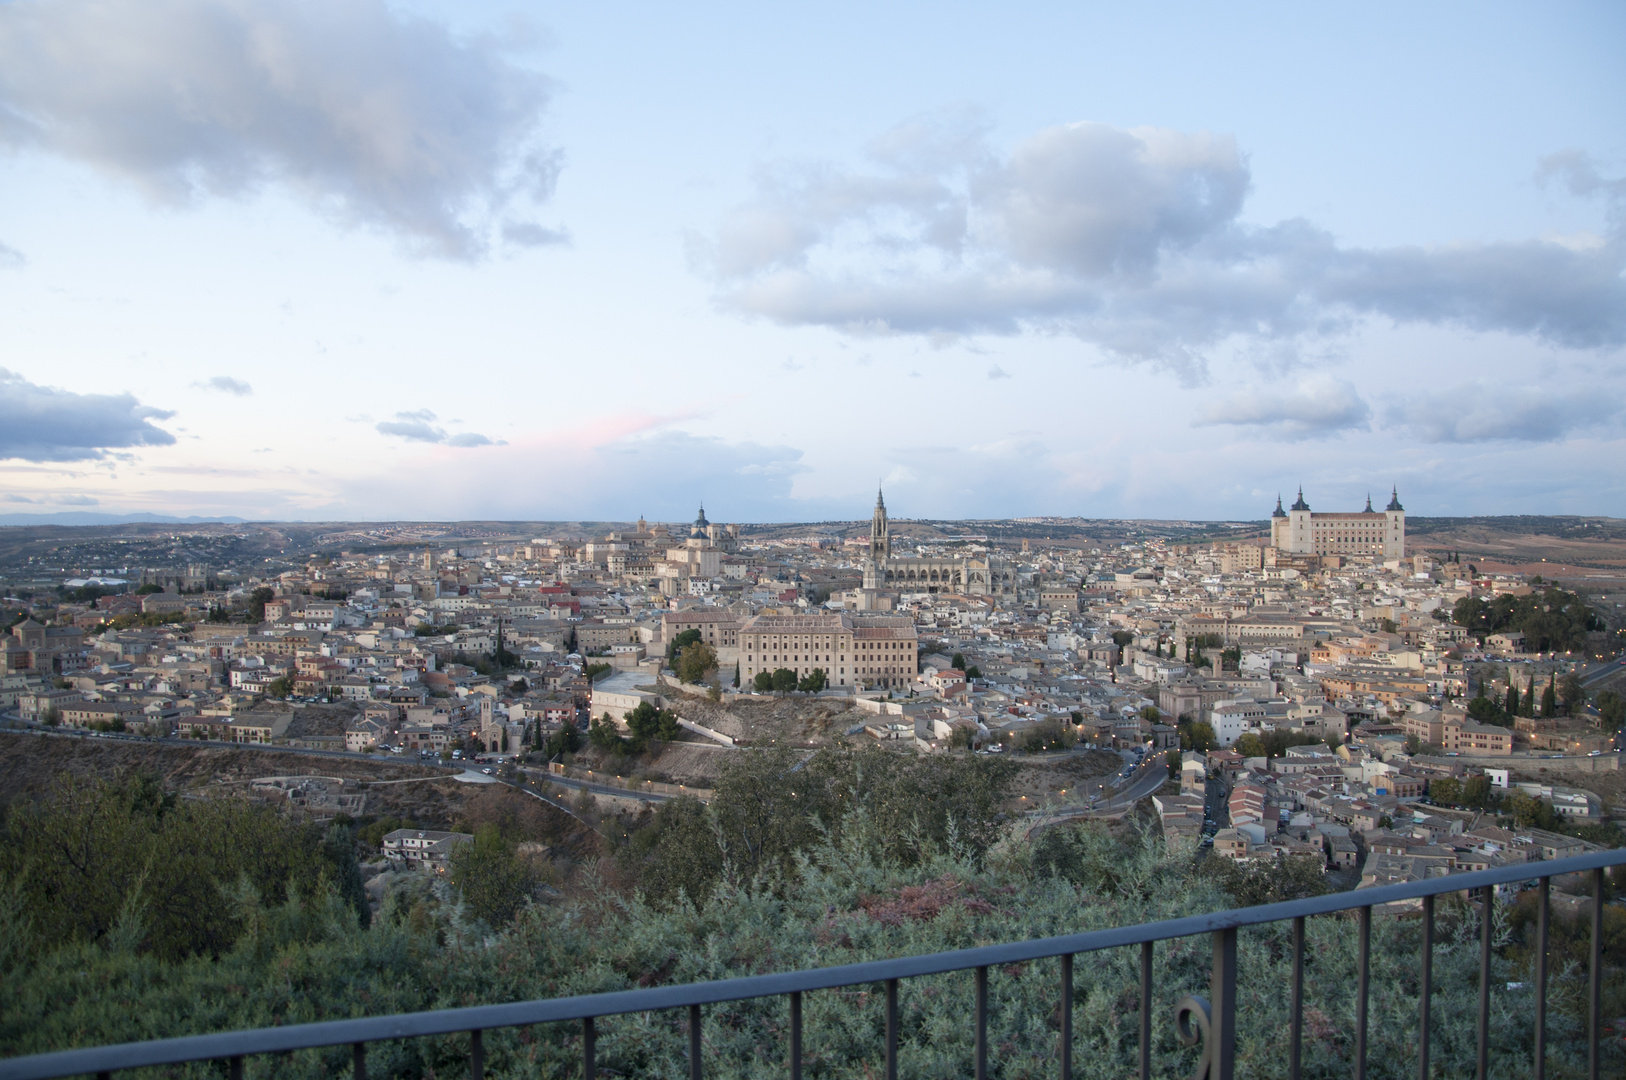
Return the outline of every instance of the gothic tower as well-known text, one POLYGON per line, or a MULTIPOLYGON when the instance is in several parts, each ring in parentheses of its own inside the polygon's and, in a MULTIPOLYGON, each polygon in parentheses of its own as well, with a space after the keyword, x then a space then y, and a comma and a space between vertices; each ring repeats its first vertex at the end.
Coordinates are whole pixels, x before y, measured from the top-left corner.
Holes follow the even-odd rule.
POLYGON ((887 515, 882 491, 878 488, 877 500, 871 524, 869 557, 873 563, 882 564, 890 558, 890 544, 887 515))

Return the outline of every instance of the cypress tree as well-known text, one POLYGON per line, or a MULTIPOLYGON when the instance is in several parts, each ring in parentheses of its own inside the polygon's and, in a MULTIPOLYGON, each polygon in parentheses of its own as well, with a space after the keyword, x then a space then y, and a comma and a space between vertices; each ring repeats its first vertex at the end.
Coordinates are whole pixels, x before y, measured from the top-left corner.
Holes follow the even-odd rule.
POLYGON ((1522 708, 1519 715, 1529 718, 1535 716, 1535 693, 1533 675, 1527 685, 1522 708))
POLYGON ((1504 708, 1508 717, 1511 718, 1518 715, 1519 704, 1517 687, 1510 678, 1504 708))
POLYGON ((1557 702, 1556 695, 1555 674, 1550 674, 1549 683, 1543 692, 1541 701, 1542 717, 1551 718, 1557 714, 1557 702))

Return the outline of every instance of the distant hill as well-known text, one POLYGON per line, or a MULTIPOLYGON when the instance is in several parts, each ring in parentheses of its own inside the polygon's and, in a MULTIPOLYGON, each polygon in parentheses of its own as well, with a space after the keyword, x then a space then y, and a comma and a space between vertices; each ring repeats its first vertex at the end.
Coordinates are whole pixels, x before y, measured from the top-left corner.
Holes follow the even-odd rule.
POLYGON ((245 519, 229 516, 199 516, 179 517, 142 512, 136 513, 107 513, 79 511, 44 514, 32 514, 22 513, 0 514, 0 527, 59 526, 89 526, 140 523, 174 523, 185 524, 208 523, 242 523, 245 519))

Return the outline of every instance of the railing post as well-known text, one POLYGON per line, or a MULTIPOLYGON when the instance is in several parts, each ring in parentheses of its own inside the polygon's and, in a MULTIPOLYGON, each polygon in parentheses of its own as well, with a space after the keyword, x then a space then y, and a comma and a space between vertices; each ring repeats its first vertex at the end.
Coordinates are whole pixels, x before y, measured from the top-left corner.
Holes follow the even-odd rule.
POLYGON ((1141 954, 1140 1023, 1139 1043, 1140 1075, 1141 1080, 1151 1080, 1151 1008, 1153 945, 1150 941, 1142 942, 1141 954))
POLYGON ((1431 1026, 1432 960, 1435 896, 1431 894, 1423 897, 1423 933, 1421 967, 1419 1034, 1419 1080, 1430 1080, 1429 1065, 1431 1026))
POLYGON ((469 1070, 470 1080, 483 1080, 483 1032, 478 1029, 470 1031, 471 1041, 471 1049, 469 1063, 469 1070))
POLYGON ((702 1020, 700 1004, 691 1004, 688 1009, 689 1023, 689 1070, 690 1080, 702 1080, 702 1062, 701 1058, 702 1044, 702 1020))
POLYGON ((975 969, 974 976, 974 1021, 975 1029, 974 1052, 974 1080, 987 1080, 987 966, 982 966, 975 969))
POLYGON ((243 1056, 233 1056, 229 1061, 228 1070, 230 1080, 242 1080, 244 1067, 243 1062, 243 1056))
POLYGON ((802 1028, 803 1024, 802 1009, 802 991, 794 991, 789 994, 790 1024, 789 1068, 791 1080, 802 1080, 802 1028))
POLYGON ((1061 958, 1061 976, 1062 984, 1060 1026, 1060 1048, 1061 1080, 1071 1080, 1072 1057, 1073 965, 1074 955, 1064 953, 1061 958))
POLYGON ((584 1080, 596 1080, 596 1026, 594 1017, 584 1017, 583 1022, 583 1074, 584 1080))
POLYGON ((885 1013, 886 1035, 885 1058, 885 1080, 897 1080, 898 1024, 898 978, 887 979, 885 985, 885 1013))
POLYGON ((352 1062, 353 1080, 366 1080, 367 1076, 366 1069, 366 1043, 358 1043, 352 1044, 352 1062))
POLYGON ((1602 926, 1604 870, 1600 867, 1593 870, 1593 895, 1591 937, 1589 1011, 1589 1042, 1588 1073, 1590 1080, 1599 1080, 1600 1070, 1602 941, 1602 926))
POLYGON ((1550 879, 1543 876, 1539 881, 1538 892, 1536 975, 1536 995, 1534 1045, 1534 1080, 1545 1080, 1546 997, 1547 997, 1550 879))
POLYGON ((1370 940, 1372 907, 1368 905, 1358 909, 1358 984, 1355 1080, 1365 1080, 1367 1060, 1368 1015, 1370 971, 1370 940))
POLYGON ((1493 887, 1487 887, 1482 890, 1481 943, 1477 1041, 1477 1066, 1476 1075, 1479 1080, 1488 1080, 1489 1068, 1489 1006, 1491 954, 1493 887))
POLYGON ((1293 924, 1293 967, 1290 1028, 1291 1045, 1290 1050, 1290 1080, 1301 1080, 1301 1059, 1303 1012, 1303 963, 1306 925, 1304 916, 1297 916, 1293 924))
POLYGON ((1211 980, 1211 995, 1212 999, 1209 1036, 1211 1069, 1208 1080, 1233 1080, 1235 1056, 1236 988, 1236 960, 1237 930, 1233 927, 1213 932, 1213 966, 1211 980))

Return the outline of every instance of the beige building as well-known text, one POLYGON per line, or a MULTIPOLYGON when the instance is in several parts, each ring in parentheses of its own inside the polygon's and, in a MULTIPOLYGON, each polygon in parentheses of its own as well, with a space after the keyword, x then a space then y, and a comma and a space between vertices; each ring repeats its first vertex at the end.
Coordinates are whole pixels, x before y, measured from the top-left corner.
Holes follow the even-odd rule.
POLYGON ((798 615, 758 615, 746 621, 739 633, 741 687, 748 685, 758 673, 785 668, 796 672, 799 678, 810 674, 815 667, 823 670, 831 687, 904 688, 914 682, 918 669, 918 640, 913 620, 901 617, 868 617, 842 612, 798 615))
POLYGON ((1296 502, 1288 509, 1283 509, 1280 498, 1272 515, 1271 543, 1278 551, 1304 555, 1367 555, 1387 560, 1403 558, 1405 545, 1405 514, 1396 491, 1383 512, 1374 510, 1369 497, 1364 511, 1353 513, 1314 513, 1305 501, 1301 487, 1296 502))

